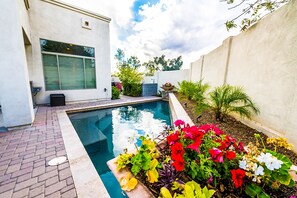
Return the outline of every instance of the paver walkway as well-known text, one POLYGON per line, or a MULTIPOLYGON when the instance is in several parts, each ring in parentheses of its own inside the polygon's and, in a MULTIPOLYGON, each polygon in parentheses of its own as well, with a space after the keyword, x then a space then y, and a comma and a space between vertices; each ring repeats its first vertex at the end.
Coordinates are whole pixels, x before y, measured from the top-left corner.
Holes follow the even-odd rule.
MULTIPOLYGON (((35 120, 32 126, 22 129, 14 130, 0 134, 0 198, 35 197, 54 197, 52 198, 63 197, 68 198, 77 197, 77 195, 68 161, 57 166, 48 166, 47 162, 53 158, 60 156, 66 156, 66 153, 63 140, 58 121, 56 110, 93 106, 103 104, 109 104, 114 102, 125 101, 140 100, 137 98, 123 97, 119 100, 72 104, 62 107, 52 107, 42 106, 38 108, 35 120)), ((153 97, 144 97, 148 99, 153 97)))

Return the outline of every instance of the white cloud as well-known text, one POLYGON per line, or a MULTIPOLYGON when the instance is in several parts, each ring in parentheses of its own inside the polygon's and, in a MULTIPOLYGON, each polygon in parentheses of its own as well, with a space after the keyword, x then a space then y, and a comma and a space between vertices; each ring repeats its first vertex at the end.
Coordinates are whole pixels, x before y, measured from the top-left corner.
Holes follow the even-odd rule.
POLYGON ((139 22, 134 22, 133 17, 132 8, 135 0, 110 0, 106 1, 102 0, 64 0, 64 1, 107 16, 112 18, 110 27, 111 37, 111 59, 113 64, 113 56, 117 48, 123 49, 127 55, 135 55, 139 57, 141 61, 145 61, 152 57, 164 54, 169 58, 173 58, 182 55, 184 62, 183 68, 188 68, 191 62, 195 61, 203 54, 220 45, 224 39, 232 34, 226 31, 224 24, 226 20, 232 18, 232 13, 234 17, 234 12, 227 10, 227 5, 217 0, 206 1, 204 0, 162 0, 154 5, 144 4, 138 14, 144 19, 139 22))

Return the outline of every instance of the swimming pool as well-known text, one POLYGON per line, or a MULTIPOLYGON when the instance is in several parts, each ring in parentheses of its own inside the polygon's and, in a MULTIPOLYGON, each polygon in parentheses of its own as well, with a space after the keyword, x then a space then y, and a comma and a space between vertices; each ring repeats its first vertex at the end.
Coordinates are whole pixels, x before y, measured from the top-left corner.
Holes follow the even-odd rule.
POLYGON ((163 129, 165 125, 171 125, 169 106, 168 102, 160 101, 152 102, 126 106, 112 108, 86 112, 76 113, 68 115, 80 139, 92 161, 96 169, 111 197, 114 198, 126 197, 125 193, 123 193, 116 179, 111 172, 106 164, 106 162, 122 153, 124 149, 133 150, 135 149, 134 143, 140 146, 141 142, 138 138, 139 136, 148 134, 152 137, 156 137, 163 129))

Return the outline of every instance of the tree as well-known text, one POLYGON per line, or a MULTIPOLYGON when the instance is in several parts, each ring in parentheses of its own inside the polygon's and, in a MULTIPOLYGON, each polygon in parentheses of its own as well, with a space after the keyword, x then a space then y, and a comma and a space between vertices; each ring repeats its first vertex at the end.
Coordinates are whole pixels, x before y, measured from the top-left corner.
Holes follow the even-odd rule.
POLYGON ((140 61, 137 56, 132 56, 126 59, 125 56, 125 54, 123 50, 119 48, 118 47, 116 54, 114 56, 118 63, 117 64, 118 68, 121 67, 131 67, 135 69, 139 68, 141 66, 140 61))
POLYGON ((117 65, 119 71, 117 75, 122 83, 123 87, 123 94, 125 95, 136 96, 140 96, 142 92, 142 88, 141 83, 143 79, 142 73, 138 72, 137 68, 141 65, 139 60, 136 56, 132 56, 126 60, 124 51, 120 49, 118 49, 115 55, 115 60, 116 58, 118 62, 117 65))
POLYGON ((222 86, 217 87, 211 92, 210 93, 210 107, 214 112, 217 120, 223 121, 224 117, 232 112, 240 114, 240 116, 244 117, 251 118, 252 112, 258 114, 259 110, 248 95, 244 92, 243 88, 235 86, 226 85, 222 85, 222 86))
POLYGON ((166 59, 165 55, 161 55, 160 57, 154 57, 153 60, 146 62, 142 65, 148 70, 147 75, 151 75, 156 71, 160 70, 165 71, 180 70, 180 69, 182 66, 183 65, 182 56, 172 59, 166 59))
POLYGON ((163 67, 163 71, 178 70, 180 70, 180 68, 181 68, 183 64, 182 58, 180 55, 179 57, 169 60, 168 59, 169 63, 169 65, 166 69, 164 68, 163 67))
POLYGON ((146 69, 146 71, 145 75, 148 76, 153 76, 156 71, 160 70, 159 66, 153 61, 151 60, 142 64, 146 69))
POLYGON ((118 61, 118 64, 122 64, 126 61, 124 61, 125 55, 124 51, 122 49, 118 48, 116 54, 114 55, 116 60, 118 61))
POLYGON ((265 16, 265 15, 274 11, 278 8, 290 1, 288 0, 239 0, 241 1, 233 0, 220 0, 227 3, 228 4, 236 4, 228 9, 242 9, 242 13, 237 16, 229 21, 228 19, 225 24, 228 31, 232 28, 236 28, 238 25, 236 21, 240 18, 241 21, 239 26, 242 32, 252 25, 257 22, 265 16), (245 16, 243 19, 241 18, 245 16))
POLYGON ((138 68, 141 66, 140 61, 138 58, 139 57, 133 56, 131 56, 131 57, 127 59, 127 64, 132 66, 133 67, 137 69, 138 68))

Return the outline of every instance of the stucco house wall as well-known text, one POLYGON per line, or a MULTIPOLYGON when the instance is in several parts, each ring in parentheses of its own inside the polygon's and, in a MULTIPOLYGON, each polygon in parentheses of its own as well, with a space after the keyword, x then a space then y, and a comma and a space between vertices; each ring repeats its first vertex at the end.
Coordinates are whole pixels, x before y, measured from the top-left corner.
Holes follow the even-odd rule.
POLYGON ((30 88, 24 42, 25 32, 29 34, 29 25, 24 1, 10 0, 4 0, 0 2, 1 11, 0 14, 0 27, 2 27, 0 33, 0 66, 1 70, 0 75, 0 101, 3 117, 4 124, 8 127, 12 126, 28 124, 32 122, 34 118, 33 108, 30 88))
POLYGON ((37 94, 36 99, 37 104, 49 103, 49 95, 53 93, 63 93, 66 97, 66 102, 72 101, 89 100, 105 100, 111 98, 110 42, 109 35, 109 26, 110 18, 94 13, 63 3, 58 0, 54 1, 50 0, 2 0, 0 3, 1 10, 0 15, 0 24, 2 28, 0 32, 0 65, 1 69, 0 76, 0 103, 3 116, 4 126, 9 127, 31 124, 34 119, 34 114, 31 94, 30 81, 33 81, 33 86, 42 87, 41 92, 37 94), (44 39, 67 43, 95 48, 96 82, 96 89, 70 90, 46 91, 45 87, 42 58, 40 43, 40 38, 44 39), (91 28, 86 28, 82 27, 82 21, 88 21, 91 28))
POLYGON ((80 9, 72 10, 69 8, 75 8, 61 3, 57 3, 53 4, 52 1, 47 0, 43 1, 37 0, 31 0, 30 9, 31 28, 32 32, 31 36, 33 49, 33 59, 30 71, 30 78, 33 82, 34 86, 42 87, 42 91, 37 96, 37 104, 49 103, 49 95, 55 93, 64 93, 67 101, 90 100, 101 99, 111 99, 111 86, 110 51, 109 26, 109 19, 97 14, 90 16, 85 13, 79 13, 80 9), (43 69, 40 42, 40 38, 50 40, 95 48, 96 80, 96 89, 66 90, 46 91, 45 89, 43 69), (82 20, 89 21, 91 29, 83 28, 82 25, 82 20), (105 87, 108 91, 103 91, 105 87), (102 17, 102 19, 98 19, 98 17, 102 17))

